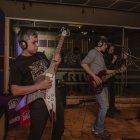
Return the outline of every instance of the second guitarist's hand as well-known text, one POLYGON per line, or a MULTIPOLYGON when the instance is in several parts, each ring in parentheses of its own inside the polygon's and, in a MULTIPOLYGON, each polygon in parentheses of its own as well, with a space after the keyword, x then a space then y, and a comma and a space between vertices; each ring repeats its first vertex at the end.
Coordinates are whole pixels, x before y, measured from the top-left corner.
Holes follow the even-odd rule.
POLYGON ((95 81, 95 83, 94 81, 95 86, 99 85, 103 82, 102 81, 99 76, 95 75, 93 77, 95 81))
POLYGON ((81 65, 86 72, 92 77, 93 77, 94 81, 94 85, 96 86, 101 84, 102 82, 103 81, 99 78, 101 77, 99 77, 94 73, 93 72, 88 65, 89 64, 81 63, 81 65))

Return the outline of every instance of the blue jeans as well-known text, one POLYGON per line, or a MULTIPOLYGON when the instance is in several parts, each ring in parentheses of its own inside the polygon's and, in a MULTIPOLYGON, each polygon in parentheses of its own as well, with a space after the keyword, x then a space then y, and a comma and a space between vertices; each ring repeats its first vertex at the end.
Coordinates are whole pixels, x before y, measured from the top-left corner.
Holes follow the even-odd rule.
POLYGON ((106 87, 104 88, 103 88, 102 92, 99 94, 95 95, 97 103, 99 104, 99 108, 96 118, 95 123, 93 125, 94 130, 99 133, 103 132, 105 128, 104 127, 104 123, 107 111, 109 106, 108 97, 108 88, 106 87))

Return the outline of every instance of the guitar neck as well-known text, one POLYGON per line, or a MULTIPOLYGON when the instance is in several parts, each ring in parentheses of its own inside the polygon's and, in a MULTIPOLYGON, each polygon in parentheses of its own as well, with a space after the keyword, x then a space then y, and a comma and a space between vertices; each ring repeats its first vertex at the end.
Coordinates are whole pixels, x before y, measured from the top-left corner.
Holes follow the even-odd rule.
MULTIPOLYGON (((62 34, 59 40, 58 44, 54 52, 54 55, 59 54, 60 54, 60 53, 62 46, 62 45, 64 41, 65 36, 62 36, 62 34)), ((48 73, 54 74, 55 70, 55 63, 57 63, 53 60, 52 59, 49 67, 47 70, 47 74, 48 73)))
POLYGON ((107 81, 107 80, 115 75, 120 72, 120 70, 116 70, 116 71, 110 74, 105 76, 106 77, 103 77, 104 82, 107 81))
POLYGON ((64 41, 65 36, 61 36, 59 40, 58 44, 54 52, 54 55, 59 54, 60 54, 60 50, 61 52, 62 45, 64 41))

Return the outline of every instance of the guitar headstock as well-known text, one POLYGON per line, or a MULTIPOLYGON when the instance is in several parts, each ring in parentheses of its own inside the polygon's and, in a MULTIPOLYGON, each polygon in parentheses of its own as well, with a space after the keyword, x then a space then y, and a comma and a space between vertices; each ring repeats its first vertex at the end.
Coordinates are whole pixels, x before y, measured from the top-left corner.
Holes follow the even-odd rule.
POLYGON ((70 36, 70 30, 68 28, 62 27, 60 33, 61 31, 61 35, 65 37, 66 36, 70 36))

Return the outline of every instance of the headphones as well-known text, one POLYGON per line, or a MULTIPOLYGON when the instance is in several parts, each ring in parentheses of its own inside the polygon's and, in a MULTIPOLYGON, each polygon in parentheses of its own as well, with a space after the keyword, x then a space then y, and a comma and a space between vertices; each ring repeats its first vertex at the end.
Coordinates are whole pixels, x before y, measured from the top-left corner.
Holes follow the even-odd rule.
POLYGON ((20 30, 18 34, 18 41, 20 46, 23 50, 27 48, 28 46, 27 41, 30 36, 32 36, 37 37, 38 35, 38 34, 35 30, 31 29, 22 29, 24 30, 20 30))
POLYGON ((98 47, 101 47, 103 45, 103 41, 101 39, 97 44, 98 47))
POLYGON ((108 44, 107 38, 104 36, 100 36, 98 40, 97 45, 98 47, 102 47, 103 46, 103 42, 104 43, 108 44))
POLYGON ((27 42, 23 40, 22 40, 18 42, 20 43, 19 44, 20 46, 23 50, 27 48, 28 46, 27 42))
POLYGON ((18 33, 18 40, 19 44, 22 49, 23 50, 27 48, 28 46, 27 42, 25 40, 25 35, 27 34, 27 30, 20 30, 18 33))

